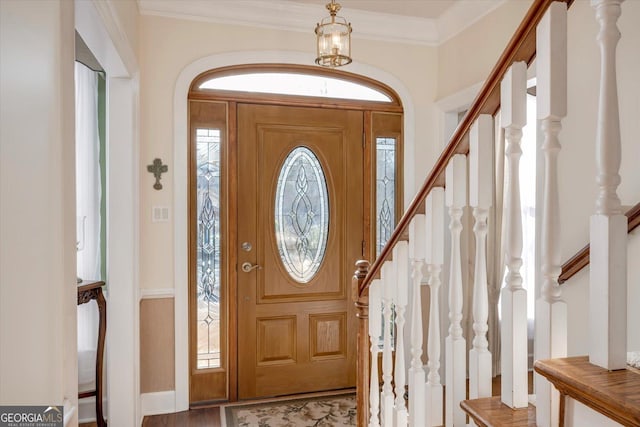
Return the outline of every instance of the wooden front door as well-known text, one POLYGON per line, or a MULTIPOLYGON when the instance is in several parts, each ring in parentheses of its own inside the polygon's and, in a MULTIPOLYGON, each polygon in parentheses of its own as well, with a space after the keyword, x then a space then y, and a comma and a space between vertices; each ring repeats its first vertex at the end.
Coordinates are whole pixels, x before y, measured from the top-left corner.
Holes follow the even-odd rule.
POLYGON ((238 108, 238 346, 238 398, 243 399, 353 387, 356 379, 356 317, 349 290, 355 261, 362 257, 363 238, 363 112, 357 111, 241 104, 238 108))

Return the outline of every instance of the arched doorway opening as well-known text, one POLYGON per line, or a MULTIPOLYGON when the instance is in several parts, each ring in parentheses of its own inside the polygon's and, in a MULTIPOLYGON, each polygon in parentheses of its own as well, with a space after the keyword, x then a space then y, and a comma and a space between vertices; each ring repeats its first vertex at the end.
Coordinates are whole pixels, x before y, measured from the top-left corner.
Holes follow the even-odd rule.
MULTIPOLYGON (((355 360, 349 353, 349 324, 354 318, 350 306, 348 284, 356 258, 374 258, 389 226, 391 230, 402 209, 403 108, 398 96, 391 88, 372 79, 348 73, 295 65, 258 64, 216 68, 201 74, 192 81, 188 97, 188 206, 189 338, 190 403, 312 391, 311 390, 271 388, 258 385, 243 386, 242 372, 249 367, 274 367, 275 376, 290 375, 279 371, 285 365, 296 365, 303 352, 313 367, 341 358, 355 367, 355 360), (314 142, 304 141, 305 131, 289 137, 294 142, 270 159, 247 158, 255 153, 260 154, 258 147, 269 143, 267 139, 256 138, 254 150, 242 150, 250 136, 294 128, 307 128, 307 135, 316 133, 323 125, 308 116, 311 111, 335 116, 322 118, 329 134, 338 134, 341 156, 350 147, 358 147, 337 166, 338 170, 352 172, 349 176, 332 171, 328 161, 335 149, 312 153, 318 160, 320 175, 328 169, 326 183, 328 199, 341 194, 327 209, 330 224, 337 226, 342 211, 361 211, 347 228, 361 230, 349 242, 337 240, 341 230, 327 231, 327 245, 351 250, 353 261, 342 252, 335 262, 343 268, 339 287, 293 295, 267 289, 266 284, 280 280, 254 277, 271 274, 268 267, 242 272, 242 263, 250 261, 250 267, 261 265, 253 255, 266 248, 276 254, 267 265, 287 274, 286 245, 279 245, 275 226, 277 185, 270 190, 252 188, 256 196, 243 199, 251 185, 274 181, 273 177, 284 175, 286 161, 296 149, 313 146, 314 142), (257 74, 285 75, 292 87, 291 75, 314 76, 346 82, 371 91, 385 99, 366 99, 343 96, 346 89, 341 87, 339 96, 332 95, 330 84, 325 83, 323 95, 249 91, 247 83, 238 90, 213 86, 211 82, 225 77, 257 74), (242 322, 242 302, 247 298, 275 307, 278 299, 290 299, 296 306, 305 305, 313 294, 329 294, 330 301, 345 297, 345 308, 313 313, 300 323, 301 313, 277 316, 260 314, 262 309, 254 307, 254 316, 244 323, 257 325, 247 341, 242 322), (262 229, 272 236, 257 242, 242 238, 241 211, 255 210, 261 214, 248 222, 262 221, 262 229), (264 164, 274 166, 265 176, 243 180, 244 172, 264 169, 264 164), (360 117, 350 131, 339 127, 340 117, 360 117), (254 342, 249 362, 241 360, 249 351, 241 345, 254 342), (360 182, 348 188, 356 171, 360 182), (393 198, 393 203, 376 203, 385 198, 393 198), (279 341, 272 339, 283 334, 289 338, 279 341), (240 129, 250 121, 253 128, 240 129), (340 338, 322 341, 323 336, 340 338), (198 329, 207 331, 198 338, 198 329), (209 332, 213 324, 219 332, 209 332), (252 205, 250 200, 265 199, 252 205), (246 163, 259 166, 247 169, 246 163), (217 309, 210 309, 213 303, 219 304, 217 309), (218 204, 206 202, 207 197, 218 204), (218 235, 219 242, 210 239, 218 235)), ((329 282, 318 273, 309 282, 329 282)), ((319 386, 326 388, 349 387, 347 383, 319 386)), ((294 279, 293 287, 300 289, 307 285, 294 279)), ((322 136, 315 144, 315 149, 326 145, 322 136)), ((319 271, 323 269, 326 256, 322 254, 319 271)), ((254 370, 248 377, 265 376, 254 370)))

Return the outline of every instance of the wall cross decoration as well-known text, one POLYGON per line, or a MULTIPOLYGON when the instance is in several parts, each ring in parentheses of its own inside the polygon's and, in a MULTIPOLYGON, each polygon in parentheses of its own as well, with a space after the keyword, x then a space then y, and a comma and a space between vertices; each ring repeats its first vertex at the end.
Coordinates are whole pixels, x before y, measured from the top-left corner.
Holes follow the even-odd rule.
POLYGON ((163 187, 160 181, 162 173, 168 172, 168 165, 163 165, 161 158, 155 158, 152 164, 147 166, 148 172, 153 173, 156 180, 153 186, 153 188, 160 191, 163 187))

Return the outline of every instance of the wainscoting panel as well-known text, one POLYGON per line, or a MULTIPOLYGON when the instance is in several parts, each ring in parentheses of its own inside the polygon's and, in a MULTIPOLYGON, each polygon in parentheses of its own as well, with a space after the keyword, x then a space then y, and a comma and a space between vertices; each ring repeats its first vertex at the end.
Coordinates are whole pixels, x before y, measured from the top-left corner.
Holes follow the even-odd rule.
POLYGON ((168 391, 173 391, 175 387, 175 364, 174 301, 173 297, 164 297, 143 298, 140 302, 140 390, 142 394, 168 391))

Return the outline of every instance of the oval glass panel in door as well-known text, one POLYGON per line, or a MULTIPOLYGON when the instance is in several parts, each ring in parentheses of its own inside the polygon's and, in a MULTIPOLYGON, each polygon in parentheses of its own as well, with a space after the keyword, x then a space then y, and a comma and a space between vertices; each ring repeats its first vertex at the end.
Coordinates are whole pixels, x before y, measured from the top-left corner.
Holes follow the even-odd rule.
POLYGON ((324 172, 318 159, 309 148, 300 146, 292 150, 285 160, 279 174, 275 199, 275 226, 276 240, 280 256, 285 268, 292 278, 300 283, 308 283, 319 270, 325 254, 329 228, 329 207, 327 186, 324 172))

